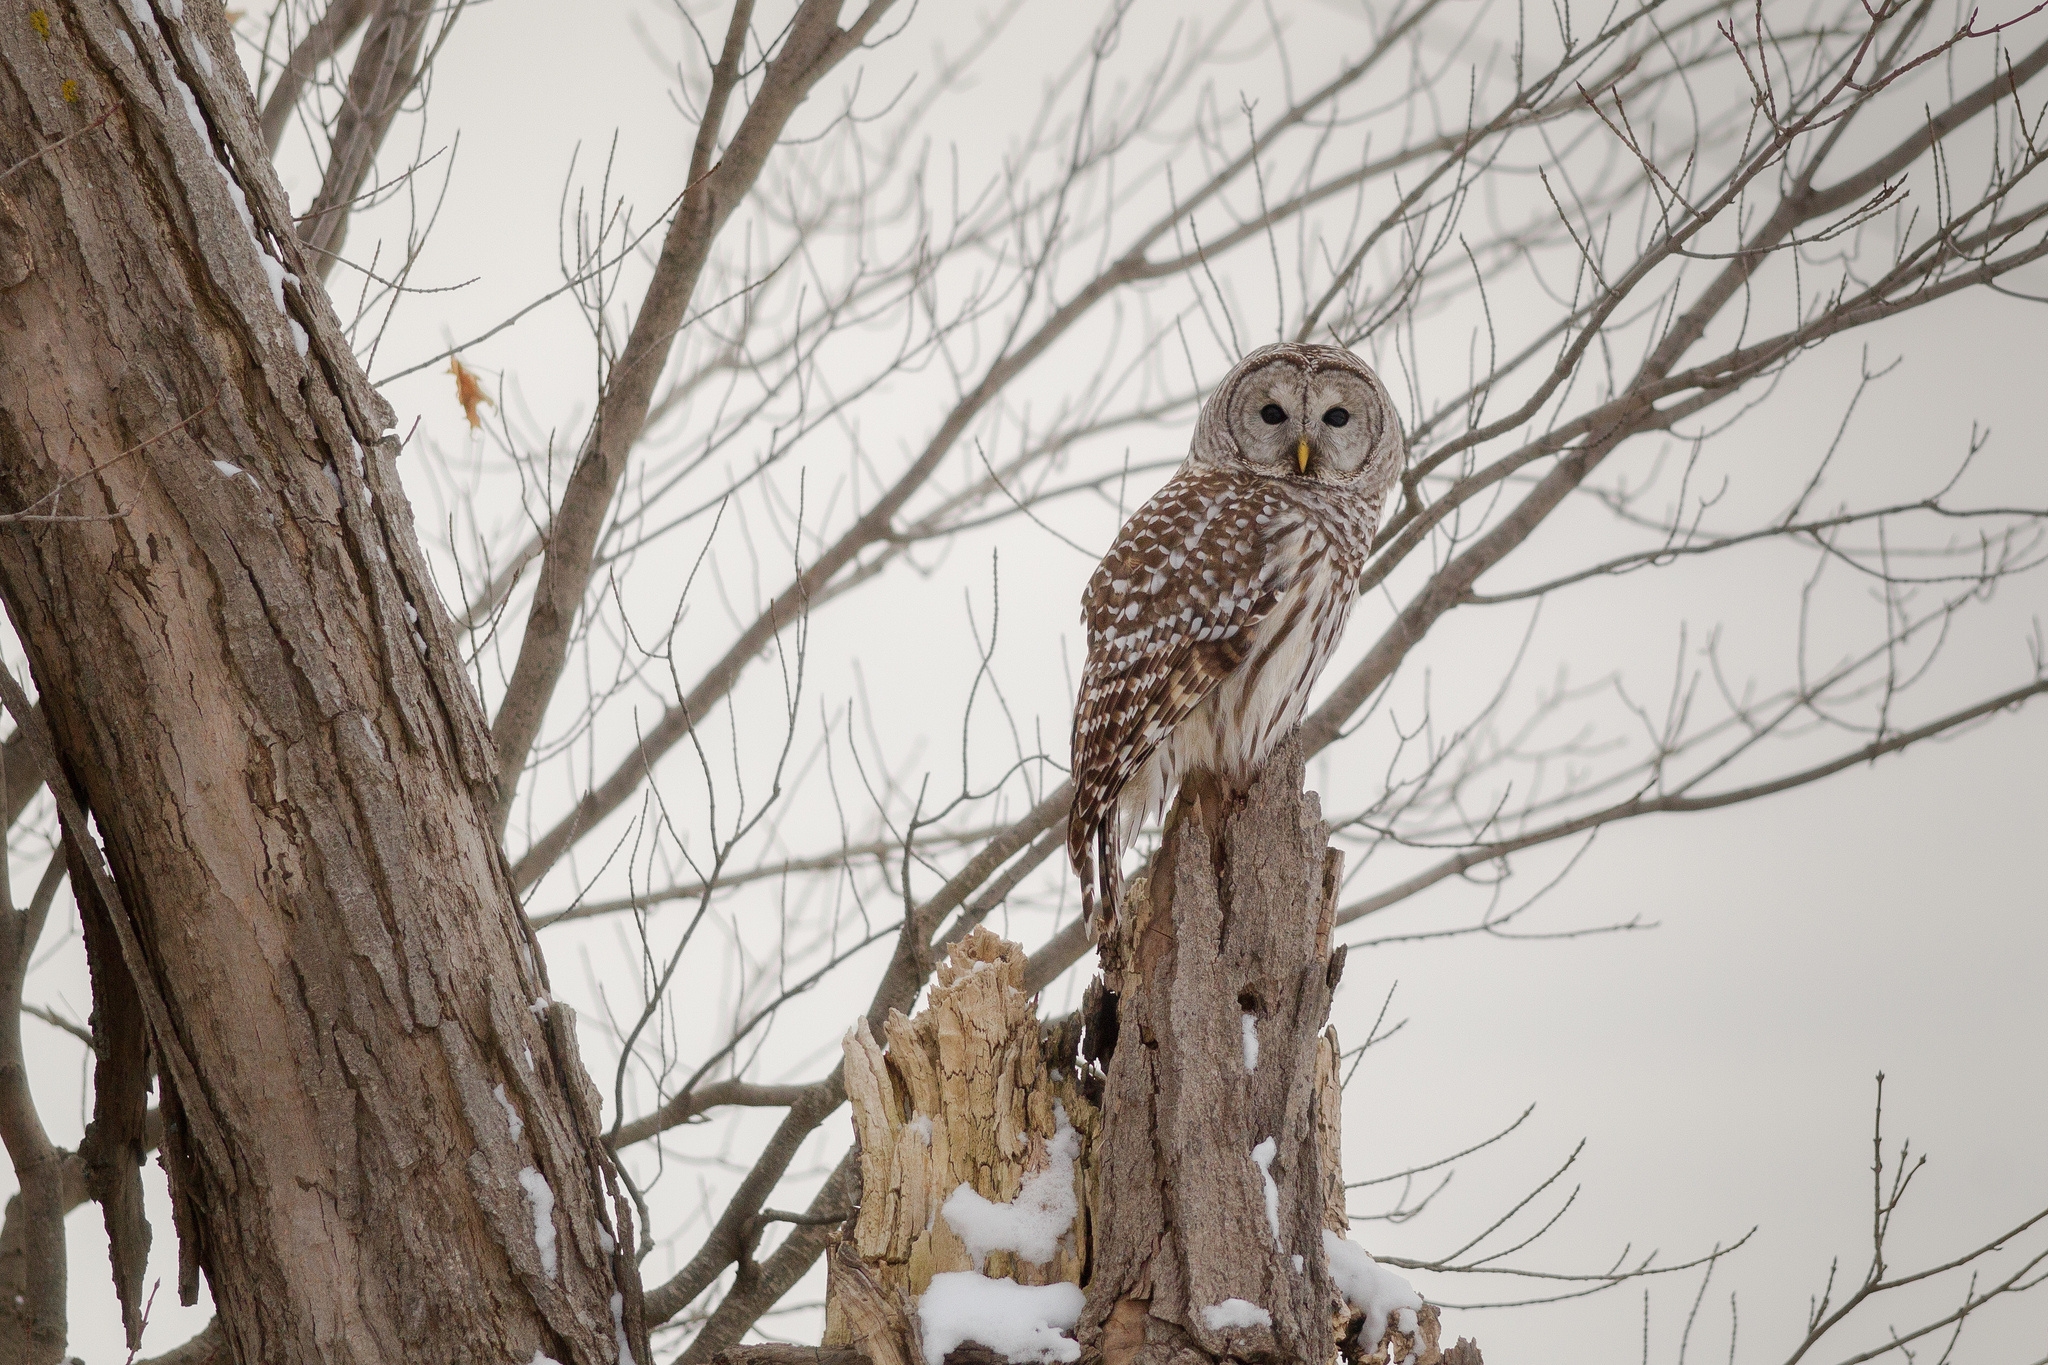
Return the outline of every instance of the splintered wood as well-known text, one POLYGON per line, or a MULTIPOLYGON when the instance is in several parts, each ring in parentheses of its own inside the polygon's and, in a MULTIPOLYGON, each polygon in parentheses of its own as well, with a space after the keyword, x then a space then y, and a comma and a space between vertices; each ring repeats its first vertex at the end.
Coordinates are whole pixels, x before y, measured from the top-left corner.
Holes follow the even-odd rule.
MULTIPOLYGON (((1417 1313, 1417 1327, 1414 1333, 1404 1333, 1394 1324, 1389 1325, 1380 1344, 1369 1354, 1356 1354, 1355 1344, 1348 1341, 1343 1351, 1350 1365, 1442 1365, 1446 1358, 1440 1346, 1440 1326, 1439 1309, 1434 1305, 1426 1304, 1417 1313)), ((1475 1344, 1467 1341, 1463 1344, 1468 1347, 1467 1365, 1483 1365, 1475 1344)), ((1348 1330, 1355 1332, 1363 1319, 1361 1315, 1352 1320, 1348 1330)))
POLYGON ((1023 990, 1025 951, 979 927, 961 941, 938 969, 928 1005, 913 1019, 892 1011, 883 1027, 886 1049, 861 1021, 845 1039, 846 1080, 860 1152, 863 1199, 850 1237, 829 1258, 826 1346, 854 1346, 877 1365, 910 1365, 922 1359, 915 1304, 937 1273, 975 1270, 1028 1285, 1082 1282, 1091 1196, 1088 1159, 1098 1127, 1097 1112, 1071 1076, 1053 1075, 1031 997, 1023 990), (1075 1162, 1074 1220, 1046 1263, 1025 1262, 1010 1250, 991 1250, 980 1265, 939 1209, 962 1184, 994 1204, 1014 1202, 1029 1177, 1050 1167, 1062 1119, 1075 1131, 1081 1158, 1075 1162))

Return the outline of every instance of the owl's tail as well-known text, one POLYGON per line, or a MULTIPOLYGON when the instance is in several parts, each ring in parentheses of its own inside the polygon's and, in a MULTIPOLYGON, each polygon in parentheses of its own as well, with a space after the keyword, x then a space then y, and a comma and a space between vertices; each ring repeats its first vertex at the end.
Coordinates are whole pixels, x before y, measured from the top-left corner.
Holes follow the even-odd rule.
POLYGON ((1121 861, 1114 810, 1078 797, 1070 811, 1067 841, 1070 859, 1080 883, 1084 913, 1091 935, 1098 940, 1115 921, 1121 898, 1121 861))

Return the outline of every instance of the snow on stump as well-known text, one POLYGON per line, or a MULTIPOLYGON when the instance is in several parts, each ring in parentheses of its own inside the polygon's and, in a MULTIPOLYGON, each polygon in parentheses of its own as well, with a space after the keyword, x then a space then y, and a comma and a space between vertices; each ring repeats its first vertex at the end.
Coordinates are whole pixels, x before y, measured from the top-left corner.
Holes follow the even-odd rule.
POLYGON ((847 1086, 860 1151, 862 1195, 854 1226, 829 1254, 825 1348, 853 1347, 876 1365, 941 1365, 946 1358, 1014 1361, 1077 1361, 1081 1347, 1069 1334, 1080 1314, 1090 1205, 1087 1157, 1099 1119, 1076 1076, 1055 1073, 1047 1061, 1054 1048, 1023 988, 1026 953, 983 928, 975 928, 939 966, 927 1005, 914 1019, 893 1011, 883 1026, 886 1049, 861 1021, 845 1040, 847 1086))

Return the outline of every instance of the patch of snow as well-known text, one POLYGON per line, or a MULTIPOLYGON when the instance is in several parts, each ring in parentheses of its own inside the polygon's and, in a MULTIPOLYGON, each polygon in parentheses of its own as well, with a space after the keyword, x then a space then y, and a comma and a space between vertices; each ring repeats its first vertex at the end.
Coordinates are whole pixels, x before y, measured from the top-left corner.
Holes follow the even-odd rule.
POLYGON ((529 1011, 537 1017, 543 1016, 552 1003, 550 996, 544 993, 531 1002, 528 1007, 529 1011))
POLYGON ((1248 1011, 1242 1015, 1242 1037, 1245 1068, 1248 1075, 1256 1071, 1259 1055, 1259 1042, 1257 1032, 1257 1017, 1248 1011))
POLYGON ((971 1271, 934 1274, 929 1288, 917 1301, 926 1365, 941 1365, 946 1355, 964 1342, 973 1341, 1003 1355, 1015 1365, 1031 1362, 1071 1362, 1079 1360, 1080 1344, 1063 1334, 1077 1323, 1085 1297, 1079 1286, 1064 1282, 1042 1286, 1023 1286, 1008 1278, 993 1279, 971 1271))
POLYGON ((323 469, 338 498, 344 498, 343 487, 339 475, 338 470, 331 460, 323 464, 323 469))
MULTIPOLYGON (((267 280, 274 303, 281 315, 287 313, 283 285, 288 280, 297 285, 297 278, 285 269, 283 265, 261 249, 259 243, 257 260, 267 280)), ((247 211, 244 201, 243 212, 246 217, 247 211)), ((252 242, 254 237, 252 224, 252 242)))
POLYGON ((529 1166, 520 1168, 517 1177, 531 1204, 535 1223, 534 1239, 544 1272, 550 1280, 557 1278, 557 1260, 556 1237, 552 1217, 555 1198, 545 1178, 536 1168, 529 1166))
POLYGON ((561 1365, 556 1361, 537 1348, 529 1365, 561 1365))
POLYGON ((132 40, 125 29, 116 29, 116 36, 128 53, 130 57, 139 60, 139 54, 132 40))
POLYGON ((138 28, 143 28, 153 33, 157 32, 154 16, 146 2, 138 5, 137 0, 122 0, 123 6, 130 18, 138 28))
POLYGON ((505 1086, 501 1083, 494 1087, 493 1095, 504 1112, 512 1140, 516 1142, 520 1137, 524 1126, 516 1108, 508 1097, 505 1086))
POLYGON ((1260 1171, 1264 1186, 1264 1197, 1266 1216, 1277 1247, 1284 1250, 1281 1240, 1279 1209, 1279 1191, 1271 1173, 1271 1166, 1277 1154, 1277 1144, 1275 1138, 1269 1137, 1255 1146, 1251 1153, 1251 1159, 1260 1171))
POLYGON ((245 472, 242 468, 230 462, 221 460, 213 460, 212 464, 223 477, 230 478, 245 472))
POLYGON ((601 1222, 596 1229, 598 1242, 602 1251, 609 1256, 615 1248, 615 1241, 610 1232, 601 1222))
MULTIPOLYGON (((291 325, 296 348, 302 357, 308 353, 308 341, 302 329, 288 314, 283 287, 287 280, 295 286, 301 282, 266 247, 257 230, 245 193, 232 172, 215 157, 211 135, 195 95, 182 79, 174 77, 186 117, 206 150, 228 193, 236 211, 257 250, 257 260, 266 278, 275 306, 291 325)), ((204 57, 203 50, 195 38, 193 49, 204 57)))
POLYGON ((1045 1169, 1026 1178, 1015 1200, 998 1205, 963 1183, 955 1189, 940 1210, 972 1256, 978 1272, 991 1251, 1012 1250, 1021 1260, 1041 1264, 1051 1260, 1078 1212, 1074 1191, 1074 1164, 1079 1152, 1078 1138, 1062 1106, 1055 1105, 1056 1133, 1048 1148, 1050 1163, 1045 1169))
POLYGON ((523 1058, 526 1067, 530 1072, 534 1070, 534 1064, 530 1046, 523 1046, 523 1058))
POLYGON ((297 353, 302 359, 308 355, 310 342, 308 334, 295 318, 287 316, 286 321, 293 339, 294 346, 297 353))
POLYGON ((1297 1274, 1302 1274, 1305 1270, 1305 1259, 1299 1254, 1293 1254, 1291 1260, 1293 1271, 1297 1274))
POLYGON ((215 166, 220 175, 240 218, 250 233, 252 241, 257 245, 259 256, 268 259, 261 242, 257 237, 253 217, 249 209, 244 191, 226 168, 216 161, 215 166))
POLYGON ((930 1146, 933 1140, 933 1121, 929 1116, 920 1114, 914 1116, 908 1123, 906 1127, 922 1139, 926 1145, 930 1146))
POLYGON ((630 1351, 627 1335, 624 1330, 622 1313, 623 1297, 621 1293, 614 1293, 610 1299, 610 1309, 614 1321, 618 1352, 618 1365, 637 1365, 630 1351))
POLYGON ((183 0, 163 0, 164 9, 175 19, 183 23, 183 0))
POLYGON ((180 79, 177 84, 186 118, 203 144, 210 152, 212 146, 211 135, 195 96, 189 87, 180 79))
MULTIPOLYGON (((269 260, 256 230, 244 191, 231 173, 215 156, 212 136, 196 98, 189 86, 173 74, 186 117, 207 153, 229 194, 238 215, 258 250, 259 257, 269 260)), ((276 265, 276 261, 268 261, 269 265, 276 265)))
POLYGON ((1222 1331, 1255 1327, 1271 1327, 1271 1314, 1261 1306, 1242 1298, 1229 1298, 1218 1304, 1206 1306, 1200 1310, 1204 1325, 1212 1331, 1222 1331))
POLYGON ((1389 1319, 1400 1313, 1397 1324, 1403 1332, 1412 1332, 1415 1325, 1414 1312, 1422 1306, 1422 1298, 1405 1278, 1380 1266, 1365 1250, 1335 1232, 1325 1230, 1322 1235, 1332 1281, 1348 1303, 1365 1312, 1365 1338, 1375 1350, 1384 1337, 1389 1319))

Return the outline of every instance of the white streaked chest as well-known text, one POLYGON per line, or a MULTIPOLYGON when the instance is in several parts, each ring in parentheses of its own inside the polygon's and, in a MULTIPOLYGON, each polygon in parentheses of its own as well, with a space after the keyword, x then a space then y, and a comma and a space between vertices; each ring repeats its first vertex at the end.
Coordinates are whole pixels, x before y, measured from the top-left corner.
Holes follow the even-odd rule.
POLYGON ((1301 719, 1308 694, 1344 632, 1363 557, 1331 535, 1329 523, 1321 518, 1305 517, 1277 529, 1267 551, 1283 586, 1272 609, 1254 630, 1244 660, 1175 731, 1162 750, 1165 760, 1159 779, 1167 797, 1180 776, 1194 768, 1206 768, 1238 781, 1246 781, 1301 719))

